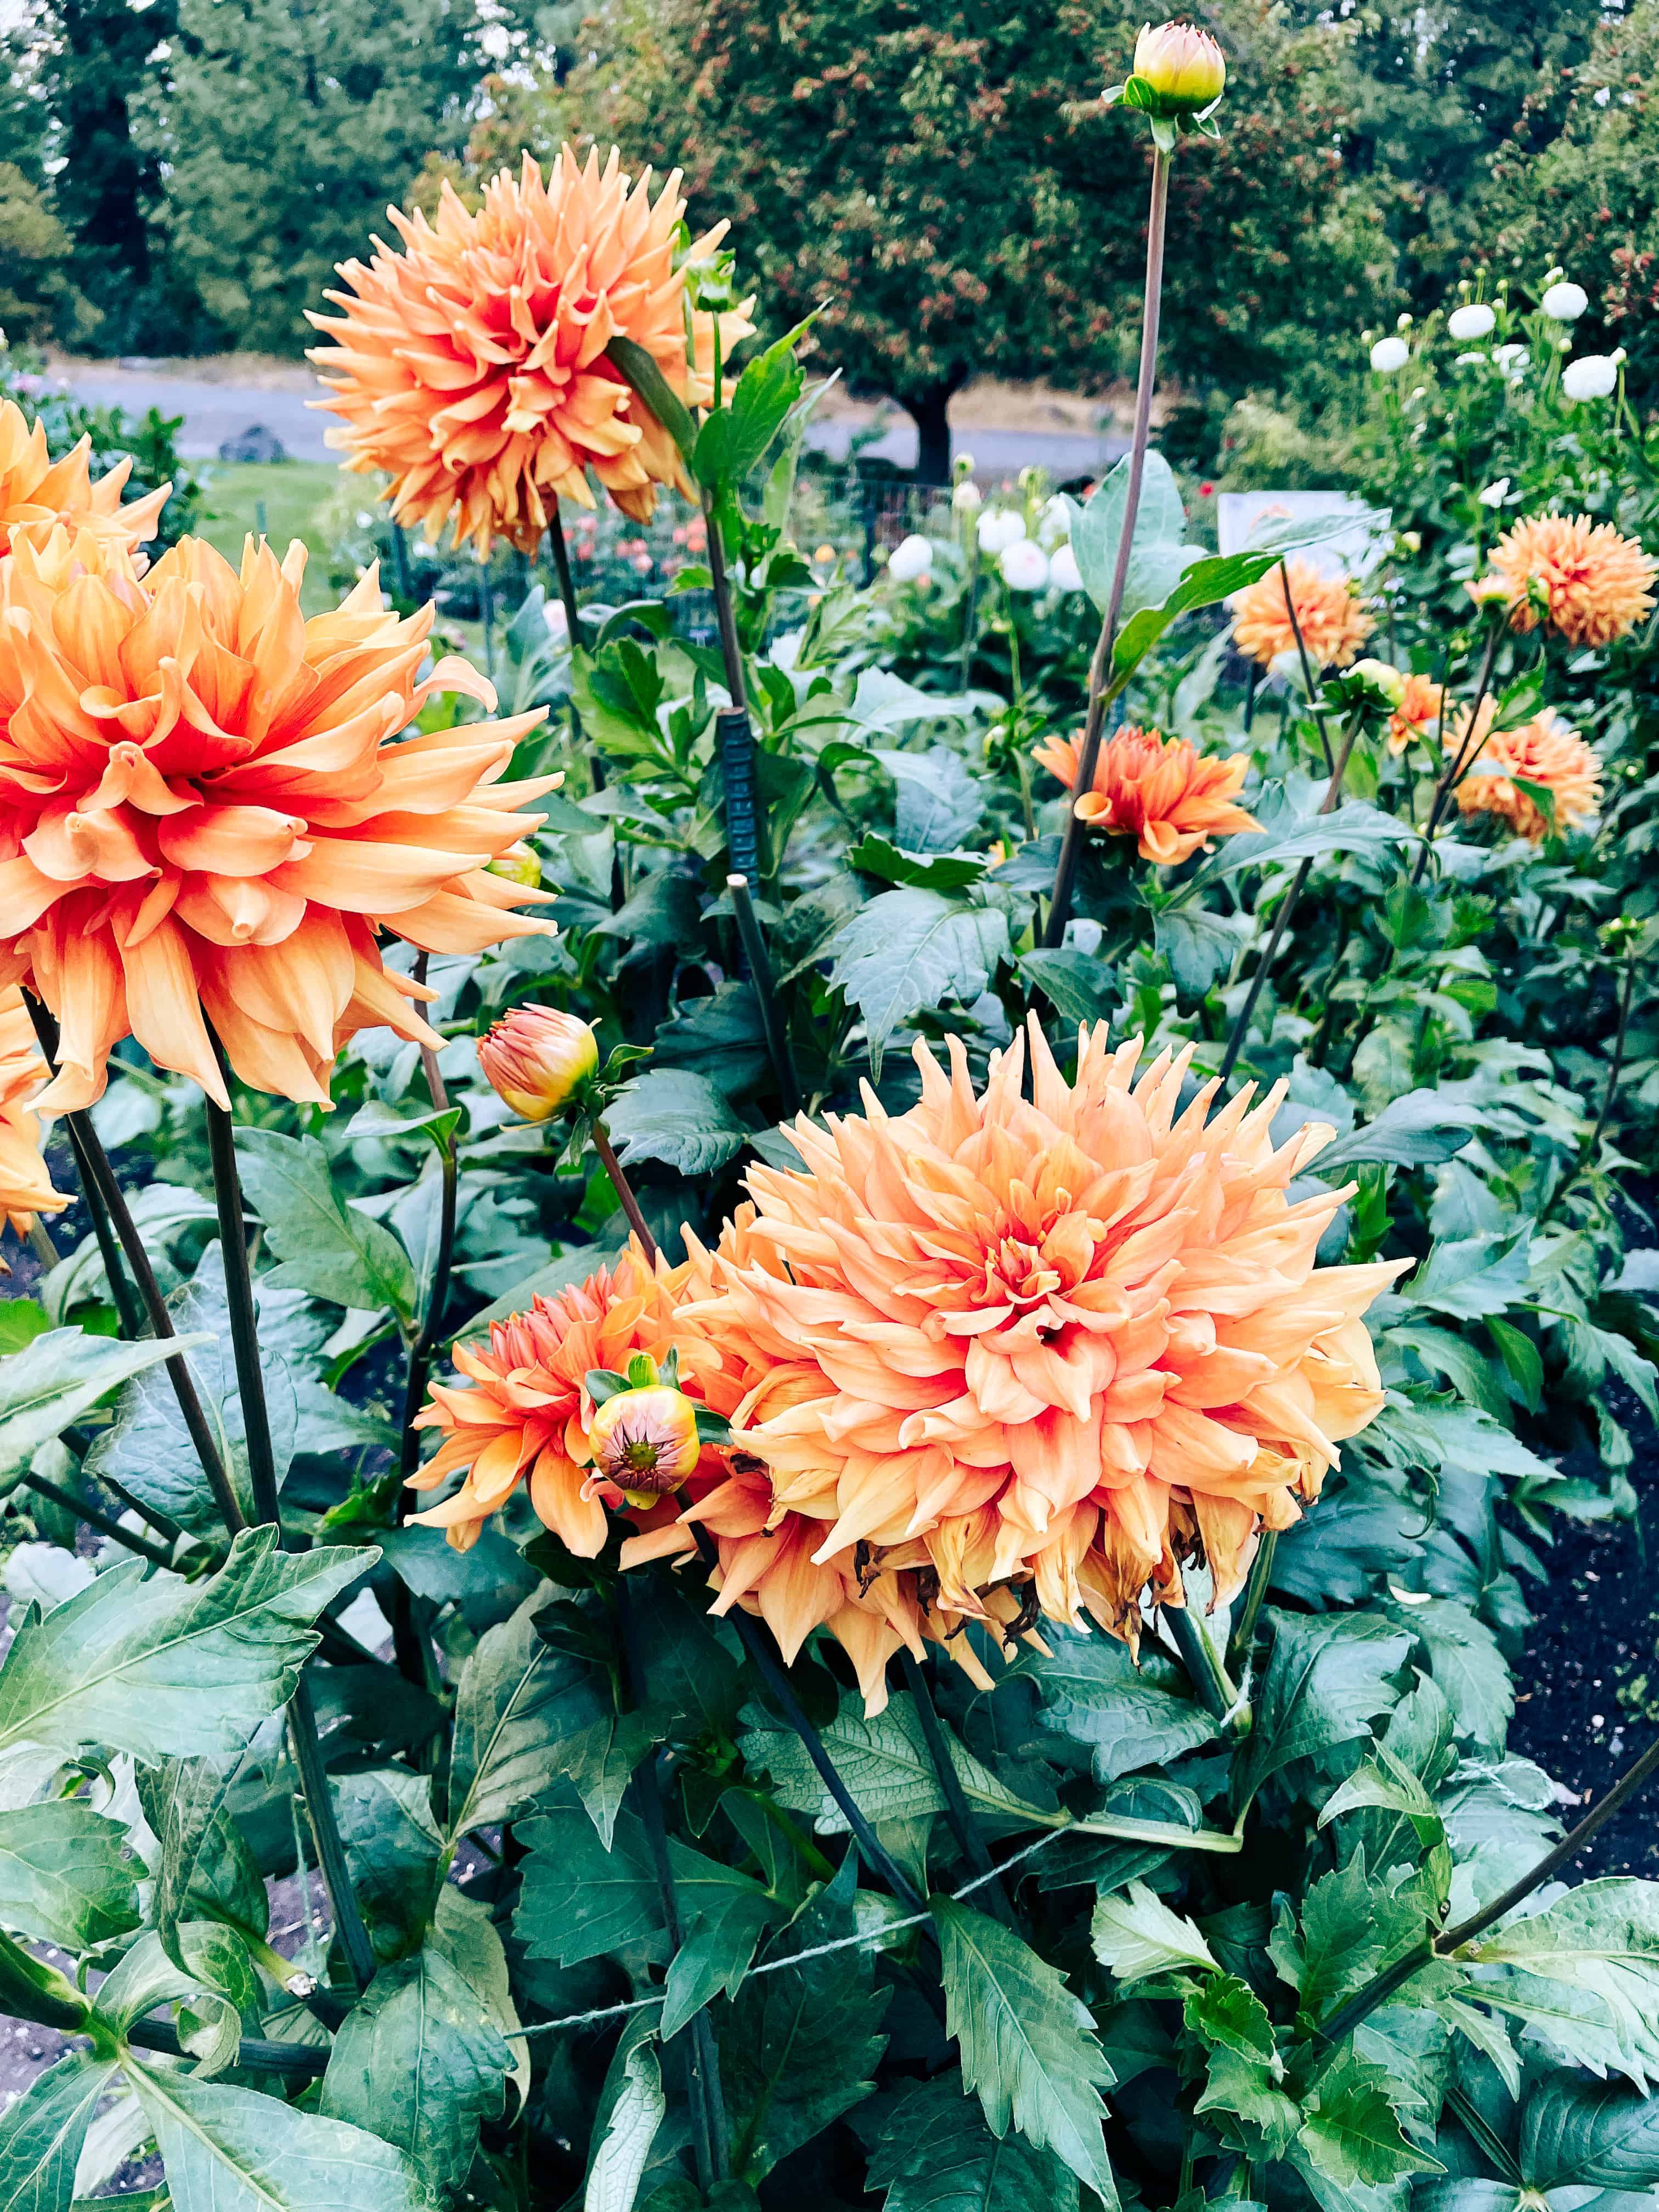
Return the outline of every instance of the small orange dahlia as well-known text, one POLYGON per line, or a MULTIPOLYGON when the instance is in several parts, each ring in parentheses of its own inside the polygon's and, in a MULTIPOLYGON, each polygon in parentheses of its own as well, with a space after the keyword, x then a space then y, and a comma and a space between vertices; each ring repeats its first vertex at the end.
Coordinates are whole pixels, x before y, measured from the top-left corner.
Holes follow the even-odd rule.
MULTIPOLYGON (((1079 819, 1116 835, 1135 836, 1141 858, 1167 866, 1182 862, 1212 838, 1260 828, 1249 812, 1232 803, 1249 772, 1249 757, 1203 757, 1188 743, 1130 726, 1118 731, 1103 745, 1097 756, 1092 790, 1077 801, 1079 819)), ((1079 733, 1065 739, 1051 739, 1034 750, 1034 758, 1068 788, 1074 788, 1081 762, 1082 736, 1079 733)))
POLYGON ((919 1595, 963 1616, 1006 1625, 1014 1584, 1033 1582, 1044 1612, 1132 1634, 1143 1592, 1179 1602, 1182 1561, 1205 1556, 1222 1599, 1240 1586, 1261 1528, 1287 1525, 1383 1402, 1363 1312, 1399 1271, 1395 1265, 1319 1268, 1316 1247, 1346 1194, 1335 1188, 1292 1204, 1284 1194, 1331 1133, 1315 1124, 1275 1148, 1270 1132, 1283 1085, 1252 1109, 1245 1091, 1210 1119, 1213 1082, 1179 1110, 1187 1060, 1163 1055, 1135 1082, 1139 1040, 1112 1050, 1105 1024, 1080 1035, 1076 1080, 1065 1082, 1036 1023, 1028 1030, 1033 1097, 1024 1097, 1024 1045, 993 1058, 984 1094, 976 1096, 957 1040, 948 1073, 919 1045, 921 1103, 891 1119, 866 1091, 866 1114, 793 1127, 804 1170, 753 1170, 754 1211, 728 1226, 711 1261, 711 1294, 682 1308, 676 1331, 696 1330, 721 1352, 724 1375, 758 1377, 732 1413, 734 1443, 769 1469, 774 1527, 786 1510, 818 1525, 805 1565, 915 1575, 919 1595))
POLYGON ((1442 709, 1442 690, 1428 678, 1412 672, 1404 676, 1404 689, 1400 702, 1390 717, 1388 741, 1389 753, 1397 757, 1404 754, 1413 740, 1425 737, 1432 725, 1437 723, 1442 709))
POLYGON ((0 556, 22 535, 37 538, 61 523, 112 548, 130 551, 152 537, 172 486, 164 485, 123 507, 118 500, 133 464, 125 457, 94 483, 90 475, 91 439, 89 434, 55 463, 50 459, 45 429, 38 419, 31 428, 15 402, 0 400, 0 556))
POLYGON ((59 1211, 68 1201, 53 1186, 41 1153, 40 1126, 32 1106, 49 1075, 20 990, 15 985, 0 994, 0 1216, 9 1219, 20 1236, 27 1233, 37 1212, 59 1211))
MULTIPOLYGON (((1553 794, 1555 834, 1585 828, 1595 822, 1603 796, 1599 758, 1587 742, 1548 707, 1518 728, 1492 731, 1492 702, 1486 702, 1480 718, 1481 740, 1455 790, 1459 810, 1465 814, 1488 813, 1507 820, 1517 835, 1537 845, 1551 832, 1551 823, 1524 785, 1539 787, 1553 794)), ((1462 732, 1468 735, 1468 712, 1462 718, 1462 732)), ((1456 749, 1449 734, 1448 750, 1456 749)))
POLYGON ((1520 520, 1496 543, 1491 556, 1489 573, 1508 586, 1510 627, 1523 631, 1534 628, 1540 616, 1532 597, 1534 586, 1547 603, 1544 622, 1571 644, 1602 646, 1620 639, 1653 611, 1659 563, 1609 523, 1593 524, 1588 516, 1543 515, 1520 520))
POLYGON ((471 538, 483 553, 496 534, 533 554, 549 522, 550 502, 565 497, 592 507, 589 469, 621 508, 641 521, 650 519, 659 484, 692 493, 678 447, 605 356, 612 337, 628 337, 650 353, 672 390, 690 408, 713 401, 714 360, 753 331, 745 307, 719 317, 690 309, 683 264, 709 254, 725 234, 725 223, 684 246, 678 170, 651 202, 649 169, 632 182, 614 150, 602 169, 595 149, 583 167, 565 145, 548 181, 527 153, 519 178, 504 170, 489 184, 476 213, 445 182, 435 222, 388 210, 404 250, 375 240, 373 261, 342 266, 349 291, 328 293, 342 314, 309 319, 336 343, 311 353, 333 395, 319 404, 343 418, 330 436, 354 471, 387 473, 393 516, 422 523, 432 540, 453 517, 456 544, 471 538))
POLYGON ((1267 667, 1281 654, 1296 653, 1297 630, 1314 670, 1349 665, 1375 625, 1358 598, 1357 586, 1345 576, 1327 574, 1308 560, 1291 557, 1231 598, 1234 646, 1239 653, 1267 667))
POLYGON ((541 719, 540 712, 402 738, 431 696, 461 691, 494 708, 495 691, 465 660, 445 659, 422 678, 433 609, 404 620, 386 611, 372 572, 335 612, 305 620, 298 600, 305 548, 295 544, 283 563, 250 540, 239 574, 205 543, 185 539, 141 578, 130 561, 60 529, 40 544, 20 538, 0 569, 0 983, 23 981, 53 1010, 61 1026, 58 1074, 40 1103, 57 1112, 82 1108, 102 1094, 111 1047, 131 1033, 156 1063, 191 1077, 222 1105, 228 1098, 203 1016, 212 1021, 235 1073, 256 1089, 325 1105, 337 1049, 358 1028, 385 1024, 406 1039, 440 1042, 411 1004, 433 994, 382 963, 382 931, 425 950, 466 954, 544 926, 510 909, 542 896, 487 870, 538 821, 515 810, 552 782, 501 783, 516 741, 541 719))

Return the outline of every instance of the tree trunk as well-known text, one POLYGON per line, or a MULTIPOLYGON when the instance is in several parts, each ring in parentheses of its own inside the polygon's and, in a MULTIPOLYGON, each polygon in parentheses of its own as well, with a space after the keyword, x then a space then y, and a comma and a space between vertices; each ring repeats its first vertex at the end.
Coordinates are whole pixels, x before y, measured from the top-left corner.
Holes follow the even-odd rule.
POLYGON ((942 381, 902 402, 916 423, 918 434, 917 482, 928 484, 945 484, 951 480, 951 441, 947 404, 956 387, 955 382, 942 381))

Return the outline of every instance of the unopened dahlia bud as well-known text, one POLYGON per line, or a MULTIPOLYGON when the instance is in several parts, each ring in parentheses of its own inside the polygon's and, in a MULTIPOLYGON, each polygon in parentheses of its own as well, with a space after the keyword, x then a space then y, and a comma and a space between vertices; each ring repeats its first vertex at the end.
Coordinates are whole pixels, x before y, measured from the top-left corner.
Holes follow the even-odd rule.
POLYGON ((676 1490, 696 1468, 701 1449, 694 1403, 678 1389, 661 1382, 619 1392, 598 1407, 589 1425, 588 1437, 597 1472, 634 1500, 653 1498, 676 1490))
POLYGON ((1212 105, 1221 94, 1225 86, 1225 61, 1221 47, 1208 33, 1183 21, 1170 21, 1157 27, 1144 26, 1136 42, 1133 71, 1158 94, 1164 114, 1194 113, 1212 105))
POLYGON ((964 477, 956 484, 952 495, 952 507, 958 514, 972 514, 978 510, 982 502, 982 496, 978 487, 970 477, 964 477))
POLYGON ((1389 664, 1375 658, 1364 658, 1355 662, 1346 672, 1346 681, 1357 689, 1363 689, 1373 702, 1392 711, 1400 706, 1404 696, 1405 679, 1401 671, 1389 664))
POLYGON ((1466 587, 1469 596, 1478 607, 1507 606, 1511 598, 1511 587, 1504 577, 1491 573, 1468 583, 1466 587))
POLYGON ((489 865, 489 872, 498 875, 520 886, 533 889, 538 888, 543 878, 539 858, 529 843, 521 842, 508 849, 489 865))
POLYGON ((561 1010, 523 1005, 493 1025, 479 1044, 479 1061, 487 1079, 507 1104, 530 1121, 544 1121, 565 1106, 577 1090, 596 1073, 599 1059, 597 1041, 591 1025, 561 1010))

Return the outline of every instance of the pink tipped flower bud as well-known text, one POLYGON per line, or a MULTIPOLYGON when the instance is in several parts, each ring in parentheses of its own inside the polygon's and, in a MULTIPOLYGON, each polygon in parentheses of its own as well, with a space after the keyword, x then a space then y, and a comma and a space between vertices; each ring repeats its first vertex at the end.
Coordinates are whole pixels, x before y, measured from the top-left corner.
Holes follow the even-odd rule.
POLYGON ((657 1497, 676 1491, 696 1467, 701 1449, 694 1403, 681 1392, 665 1383, 620 1391, 596 1408, 587 1431, 597 1473, 632 1498, 657 1497))
POLYGON ((576 1090, 596 1073, 599 1059, 597 1041, 590 1025, 568 1012, 544 1007, 523 1005, 493 1025, 479 1044, 479 1060, 487 1080, 507 1105, 531 1122, 546 1121, 566 1105, 576 1090))
POLYGON ((1170 21, 1157 27, 1144 26, 1137 40, 1133 64, 1134 75, 1149 84, 1159 96, 1164 113, 1193 113, 1212 105, 1224 89, 1226 70, 1222 48, 1208 33, 1183 21, 1170 21))

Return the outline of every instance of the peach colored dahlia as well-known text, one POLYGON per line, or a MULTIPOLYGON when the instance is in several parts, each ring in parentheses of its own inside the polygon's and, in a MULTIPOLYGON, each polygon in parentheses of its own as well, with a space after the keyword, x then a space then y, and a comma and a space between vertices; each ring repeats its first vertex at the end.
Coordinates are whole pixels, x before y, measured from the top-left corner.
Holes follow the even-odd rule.
POLYGON ((192 1077, 222 1105, 227 1097, 203 1017, 212 1020, 236 1073, 258 1090, 325 1104, 337 1049, 356 1029, 384 1024, 405 1038, 438 1042, 411 1003, 432 994, 382 964, 381 932, 434 951, 471 952, 542 926, 509 909, 540 895, 488 872, 488 863, 537 823, 516 808, 548 786, 497 781, 540 712, 403 738, 429 696, 459 690, 494 708, 494 690, 463 660, 443 659, 422 680, 433 610, 402 620, 382 609, 377 578, 368 574, 335 612, 305 620, 298 599, 305 549, 295 544, 283 564, 250 540, 239 574, 207 544, 186 538, 141 578, 130 561, 60 529, 40 546, 21 538, 0 569, 0 983, 25 981, 61 1024, 58 1074, 40 1103, 56 1112, 82 1108, 102 1094, 109 1049, 131 1033, 156 1063, 192 1077))
POLYGON ((1653 611, 1659 563, 1609 523, 1593 524, 1588 516, 1544 515, 1521 520, 1496 543, 1490 558, 1490 573, 1509 586, 1511 627, 1522 631, 1533 629, 1540 619, 1528 587, 1538 586, 1547 601, 1546 624, 1571 643, 1601 647, 1621 637, 1653 611))
POLYGON ((38 538, 61 523, 112 549, 131 550, 152 537, 172 486, 164 485, 123 507, 118 500, 133 464, 125 457, 94 483, 90 473, 91 439, 89 434, 55 463, 50 459, 45 429, 38 419, 31 428, 15 401, 0 400, 0 556, 9 551, 19 537, 38 538))
POLYGON ((9 1220, 20 1235, 27 1233, 37 1212, 58 1211, 69 1201, 55 1190, 41 1153, 40 1127, 33 1106, 50 1073, 38 1048, 34 1030, 20 990, 15 985, 0 994, 0 1217, 9 1220))
POLYGON ((1389 753, 1397 757, 1404 754, 1413 740, 1423 738, 1441 716, 1442 690, 1427 677, 1409 672, 1404 677, 1404 690, 1400 703, 1390 718, 1388 742, 1389 753))
MULTIPOLYGON (((1075 803, 1079 818, 1096 828, 1137 838, 1139 855, 1151 862, 1180 864, 1213 838, 1260 828, 1252 815, 1233 802, 1249 772, 1249 757, 1203 757, 1186 741, 1164 738, 1159 732, 1128 726, 1117 732, 1100 748, 1091 790, 1075 803)), ((1081 761, 1082 734, 1051 740, 1035 749, 1033 757, 1068 788, 1074 788, 1081 761)))
MULTIPOLYGON (((614 336, 632 339, 653 356, 672 390, 690 408, 713 401, 717 318, 688 309, 684 262, 706 257, 725 234, 724 222, 685 247, 678 170, 650 200, 650 170, 631 181, 615 149, 602 169, 595 149, 582 167, 565 145, 547 181, 527 153, 519 178, 504 170, 489 184, 476 213, 445 182, 435 222, 388 210, 404 251, 375 241, 373 261, 342 266, 349 291, 328 293, 341 315, 309 319, 336 343, 312 352, 333 395, 320 404, 343 418, 330 435, 353 471, 388 474, 393 515, 422 524, 433 540, 453 517, 456 544, 471 538, 483 553, 496 534, 533 554, 559 497, 592 506, 587 470, 630 516, 649 520, 659 484, 692 493, 677 446, 605 355, 614 336)), ((753 329, 745 307, 718 318, 720 357, 753 329)))
POLYGON ((1235 649, 1264 666, 1297 648, 1297 629, 1314 670, 1346 666, 1353 660, 1374 626, 1349 579, 1325 574, 1309 560, 1292 558, 1279 565, 1231 599, 1235 649), (1286 604, 1286 581, 1296 618, 1294 627, 1286 604))
MULTIPOLYGON (((1585 828, 1594 823, 1601 804, 1601 763, 1590 745, 1549 707, 1517 728, 1492 732, 1492 702, 1486 702, 1480 718, 1481 742, 1455 790, 1461 812, 1492 814, 1508 821, 1516 834, 1537 844, 1551 833, 1549 820, 1522 783, 1543 787, 1553 794, 1556 833, 1585 828)), ((1467 712, 1462 718, 1462 732, 1468 730, 1467 712)))
POLYGON ((774 1504, 820 1524, 813 1564, 928 1569, 927 1586, 962 1614, 987 1618, 986 1589, 1034 1577, 1044 1611, 1127 1632, 1144 1589, 1179 1601, 1181 1559, 1206 1556, 1222 1597, 1239 1586, 1261 1525, 1285 1526, 1383 1401, 1362 1315, 1397 1267, 1317 1267, 1315 1248, 1346 1194, 1337 1188, 1291 1205, 1283 1194, 1331 1133, 1312 1125, 1275 1150, 1269 1133, 1282 1085, 1251 1110, 1246 1091, 1210 1118, 1213 1083, 1178 1109, 1187 1060, 1163 1055, 1135 1082, 1139 1041, 1111 1050, 1105 1025, 1081 1033, 1075 1081, 1065 1082, 1036 1023, 1028 1030, 1033 1097, 1024 1096, 1024 1043, 994 1058, 984 1093, 976 1097, 957 1041, 948 1074, 921 1044, 921 1103, 893 1118, 866 1090, 866 1114, 793 1127, 803 1171, 751 1170, 754 1218, 729 1226, 713 1260, 713 1295, 680 1315, 760 1382, 732 1413, 734 1441, 770 1468, 774 1504))

